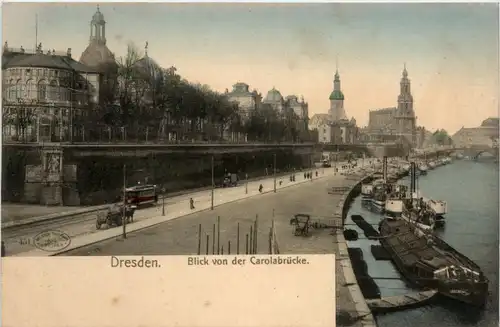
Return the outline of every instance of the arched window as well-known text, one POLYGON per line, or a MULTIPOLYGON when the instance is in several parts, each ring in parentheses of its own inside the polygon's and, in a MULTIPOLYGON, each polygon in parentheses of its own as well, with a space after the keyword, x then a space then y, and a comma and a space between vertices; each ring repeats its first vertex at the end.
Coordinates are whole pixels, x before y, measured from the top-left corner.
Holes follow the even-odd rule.
POLYGON ((18 79, 16 85, 16 98, 19 99, 23 98, 23 87, 22 80, 20 79, 18 79))
POLYGON ((9 92, 8 97, 10 100, 14 100, 16 97, 16 86, 13 79, 12 78, 9 82, 8 89, 9 87, 9 92))
POLYGON ((34 91, 34 86, 35 88, 34 81, 31 79, 26 82, 26 97, 29 99, 33 98, 35 94, 34 91))
POLYGON ((59 100, 59 91, 57 83, 55 80, 53 80, 50 82, 49 95, 49 99, 52 100, 59 100))
POLYGON ((45 80, 40 80, 38 84, 38 99, 39 101, 43 101, 47 99, 47 86, 45 80))

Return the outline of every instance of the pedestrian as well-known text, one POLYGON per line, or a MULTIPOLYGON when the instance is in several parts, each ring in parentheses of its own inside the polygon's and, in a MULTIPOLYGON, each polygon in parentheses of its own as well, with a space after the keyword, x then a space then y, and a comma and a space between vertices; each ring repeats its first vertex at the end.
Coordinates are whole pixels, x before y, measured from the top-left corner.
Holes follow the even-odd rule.
POLYGON ((3 240, 1 242, 1 257, 4 257, 6 255, 5 244, 3 240))
POLYGON ((194 204, 194 199, 192 198, 190 198, 190 209, 193 210, 195 209, 194 204))
POLYGON ((259 187, 259 192, 262 193, 263 187, 261 183, 259 187))

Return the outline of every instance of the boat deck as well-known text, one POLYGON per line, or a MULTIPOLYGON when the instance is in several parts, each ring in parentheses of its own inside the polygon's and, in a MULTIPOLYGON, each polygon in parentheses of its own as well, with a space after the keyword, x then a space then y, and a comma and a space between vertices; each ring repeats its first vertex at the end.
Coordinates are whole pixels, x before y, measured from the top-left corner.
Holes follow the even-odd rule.
POLYGON ((383 297, 379 299, 367 299, 366 301, 370 309, 374 312, 383 312, 399 310, 406 308, 424 305, 437 295, 437 290, 428 290, 415 293, 411 293, 403 295, 395 296, 383 297))
POLYGON ((396 254, 406 266, 413 266, 415 263, 420 262, 425 265, 433 267, 435 269, 459 263, 459 261, 450 253, 443 251, 428 243, 428 239, 415 234, 415 233, 408 223, 403 220, 385 220, 384 226, 390 236, 385 237, 386 244, 391 247, 396 254))

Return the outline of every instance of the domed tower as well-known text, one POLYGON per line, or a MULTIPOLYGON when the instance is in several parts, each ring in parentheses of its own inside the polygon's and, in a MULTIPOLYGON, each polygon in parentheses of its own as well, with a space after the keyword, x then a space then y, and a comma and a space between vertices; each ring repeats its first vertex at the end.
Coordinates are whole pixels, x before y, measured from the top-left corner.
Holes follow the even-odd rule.
POLYGON ((337 69, 336 71, 333 83, 334 87, 332 92, 329 97, 330 103, 330 107, 329 114, 331 121, 347 120, 344 108, 344 95, 341 89, 341 85, 340 76, 337 69))
POLYGON ((267 94, 265 98, 264 98, 262 102, 269 105, 275 110, 279 113, 282 114, 284 109, 284 101, 283 97, 279 91, 273 87, 267 94))
POLYGON ((80 62, 90 67, 96 68, 100 68, 107 64, 117 65, 113 54, 106 46, 106 32, 105 27, 106 23, 103 15, 100 11, 99 6, 97 6, 97 10, 94 14, 90 23, 90 35, 89 44, 81 56, 80 62))
POLYGON ((398 132, 401 137, 405 137, 409 141, 415 146, 416 144, 416 119, 414 110, 413 105, 413 97, 411 93, 411 84, 408 78, 408 74, 405 63, 400 84, 400 93, 398 97, 398 103, 396 119, 398 128, 398 132))

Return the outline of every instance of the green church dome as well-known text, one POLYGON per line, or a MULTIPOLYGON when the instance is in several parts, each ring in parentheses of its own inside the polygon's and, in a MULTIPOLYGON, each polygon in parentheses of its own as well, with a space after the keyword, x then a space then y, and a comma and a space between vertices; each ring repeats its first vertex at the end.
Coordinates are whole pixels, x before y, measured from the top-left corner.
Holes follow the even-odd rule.
POLYGON ((336 91, 334 90, 331 94, 329 98, 331 100, 344 100, 344 93, 343 95, 342 91, 336 91))

